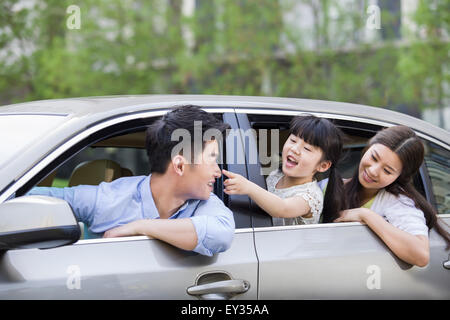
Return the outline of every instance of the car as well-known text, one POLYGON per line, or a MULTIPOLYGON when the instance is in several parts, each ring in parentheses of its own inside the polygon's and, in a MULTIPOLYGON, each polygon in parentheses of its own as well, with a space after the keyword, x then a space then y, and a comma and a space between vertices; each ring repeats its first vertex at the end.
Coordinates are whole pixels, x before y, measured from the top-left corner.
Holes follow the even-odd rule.
POLYGON ((0 128, 2 156, 0 160, 0 299, 244 299, 249 300, 282 299, 450 299, 449 252, 444 241, 434 230, 430 230, 430 261, 426 267, 412 266, 396 257, 384 243, 367 226, 357 222, 302 225, 280 225, 245 195, 228 195, 223 192, 223 176, 216 181, 214 192, 233 212, 236 226, 233 242, 228 250, 209 257, 176 248, 164 242, 144 236, 113 238, 95 238, 76 221, 70 207, 65 201, 48 197, 25 195, 34 186, 71 186, 81 184, 96 184, 126 176, 148 174, 145 149, 145 128, 177 105, 196 105, 224 120, 231 128, 222 148, 220 167, 238 173, 265 188, 265 177, 279 158, 279 151, 286 138, 289 121, 295 115, 311 114, 332 120, 349 138, 345 145, 346 157, 339 169, 344 177, 348 177, 354 169, 368 140, 381 128, 401 124, 411 127, 426 145, 425 161, 414 181, 416 187, 438 211, 440 220, 450 223, 450 133, 414 117, 385 109, 349 103, 290 98, 207 95, 135 95, 44 100, 9 105, 0 107, 0 128))

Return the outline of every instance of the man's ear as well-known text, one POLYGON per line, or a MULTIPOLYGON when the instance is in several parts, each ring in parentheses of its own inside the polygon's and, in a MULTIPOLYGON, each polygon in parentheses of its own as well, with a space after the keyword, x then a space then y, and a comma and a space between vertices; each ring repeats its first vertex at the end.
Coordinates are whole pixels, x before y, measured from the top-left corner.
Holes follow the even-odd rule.
POLYGON ((332 163, 331 161, 327 160, 326 161, 322 161, 318 164, 317 169, 318 172, 324 172, 326 171, 331 167, 332 163))
POLYGON ((183 156, 179 155, 176 155, 175 157, 171 159, 171 165, 174 171, 177 175, 182 176, 184 173, 186 169, 186 160, 183 156))

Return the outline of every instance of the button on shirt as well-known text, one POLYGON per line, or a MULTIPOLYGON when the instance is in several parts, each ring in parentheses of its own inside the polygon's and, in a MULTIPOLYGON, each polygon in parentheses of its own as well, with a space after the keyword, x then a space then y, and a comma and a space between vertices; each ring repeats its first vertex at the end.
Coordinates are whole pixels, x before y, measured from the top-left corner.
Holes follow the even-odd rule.
MULTIPOLYGON (((64 188, 38 187, 33 188, 27 195, 44 195, 63 199, 70 204, 78 221, 84 222, 92 233, 102 233, 110 229, 141 219, 159 219, 160 217, 153 198, 150 185, 151 175, 147 176, 124 177, 109 183, 103 182, 99 186, 82 185, 74 187, 64 188)), ((235 225, 232 213, 215 194, 211 193, 209 200, 189 200, 176 212, 168 219, 190 218, 196 230, 198 241, 197 245, 193 251, 209 256, 226 250, 230 247, 234 234, 235 225)))

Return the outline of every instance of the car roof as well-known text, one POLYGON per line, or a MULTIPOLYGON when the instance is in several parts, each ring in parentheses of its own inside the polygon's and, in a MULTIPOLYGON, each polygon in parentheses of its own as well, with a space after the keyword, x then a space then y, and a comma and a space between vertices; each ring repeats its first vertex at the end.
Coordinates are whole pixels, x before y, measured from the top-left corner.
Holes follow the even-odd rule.
POLYGON ((124 95, 122 96, 106 96, 43 100, 7 105, 0 108, 0 115, 11 114, 34 114, 65 115, 69 119, 77 118, 81 121, 91 118, 90 122, 95 119, 102 119, 119 114, 137 112, 144 110, 152 110, 172 108, 176 106, 191 104, 207 107, 227 107, 239 109, 277 110, 287 110, 329 114, 331 118, 334 115, 359 117, 385 123, 406 125, 417 131, 449 144, 449 132, 422 120, 408 115, 383 108, 379 108, 358 104, 331 101, 307 99, 273 97, 253 96, 202 95, 124 95))

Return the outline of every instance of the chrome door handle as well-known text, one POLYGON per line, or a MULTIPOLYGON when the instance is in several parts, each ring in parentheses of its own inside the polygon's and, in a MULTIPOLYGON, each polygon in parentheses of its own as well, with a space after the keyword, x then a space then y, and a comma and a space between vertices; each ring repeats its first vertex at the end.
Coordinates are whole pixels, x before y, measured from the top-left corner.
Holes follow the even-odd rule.
POLYGON ((444 268, 449 269, 450 271, 450 260, 448 260, 443 263, 444 268))
POLYGON ((249 290, 250 286, 249 282, 245 280, 224 280, 205 284, 192 286, 187 289, 187 293, 191 295, 202 296, 202 298, 217 299, 227 299, 227 295, 232 295, 236 294, 243 293, 249 290))

